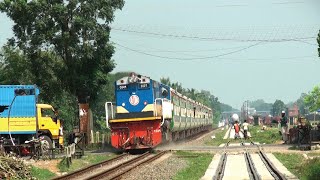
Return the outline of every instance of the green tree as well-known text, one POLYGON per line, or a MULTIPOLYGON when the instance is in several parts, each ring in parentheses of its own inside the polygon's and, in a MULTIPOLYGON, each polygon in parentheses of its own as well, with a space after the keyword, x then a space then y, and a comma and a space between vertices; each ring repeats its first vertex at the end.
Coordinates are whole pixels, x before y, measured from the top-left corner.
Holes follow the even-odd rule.
POLYGON ((225 111, 231 111, 235 110, 233 107, 227 104, 221 103, 220 106, 222 112, 225 111))
POLYGON ((176 91, 183 94, 185 92, 184 88, 183 88, 181 83, 177 82, 176 83, 172 83, 171 86, 171 88, 175 89, 176 91))
POLYGON ((272 110, 273 116, 276 116, 281 114, 281 111, 285 110, 286 107, 283 101, 280 100, 276 100, 272 106, 272 110))
POLYGON ((193 88, 189 89, 189 88, 185 90, 186 96, 187 96, 192 99, 195 100, 198 92, 197 91, 197 90, 193 88))
POLYGON ((299 100, 298 98, 296 102, 299 109, 300 114, 304 114, 308 113, 306 111, 306 105, 304 100, 307 95, 306 93, 301 93, 299 100))
POLYGON ((114 64, 111 58, 114 52, 114 48, 109 41, 109 37, 110 29, 109 24, 114 20, 114 11, 122 8, 124 4, 124 0, 98 0, 89 2, 81 0, 72 0, 66 1, 60 0, 46 1, 30 0, 32 1, 10 0, 5 0, 0 2, 0 11, 6 13, 11 18, 14 23, 13 30, 15 36, 8 41, 8 45, 3 49, 5 58, 0 63, 0 82, 10 84, 37 84, 41 89, 41 100, 60 107, 60 113, 66 115, 70 128, 73 122, 77 117, 77 106, 78 102, 84 102, 90 97, 90 104, 94 104, 98 97, 100 98, 103 93, 101 88, 108 86, 108 73, 114 68, 114 64))
POLYGON ((267 103, 262 99, 257 99, 259 100, 251 101, 250 103, 250 107, 252 107, 256 109, 258 111, 267 111, 271 109, 272 107, 272 103, 267 103))
POLYGON ((30 67, 29 68, 30 64, 28 61, 26 56, 24 56, 23 52, 19 50, 15 50, 11 47, 7 46, 5 46, 1 49, 0 64, 0 84, 30 84, 34 78, 33 73, 29 71, 30 67))
POLYGON ((77 112, 77 98, 73 95, 66 91, 62 88, 59 88, 59 84, 56 78, 52 73, 55 68, 58 69, 58 67, 52 65, 55 61, 50 54, 50 52, 42 52, 41 55, 45 61, 40 65, 43 69, 38 75, 38 77, 36 77, 35 73, 31 72, 32 66, 26 55, 24 55, 22 51, 18 49, 14 49, 10 46, 4 46, 1 51, 0 68, 0 84, 33 84, 39 79, 45 79, 44 83, 37 84, 40 88, 39 103, 48 103, 59 109, 59 115, 64 121, 64 125, 65 129, 70 130, 73 126, 77 118, 74 116, 77 112))
POLYGON ((107 82, 107 73, 113 69, 114 64, 111 58, 114 52, 114 47, 109 43, 110 24, 114 18, 114 11, 122 8, 124 4, 124 0, 113 0, 109 1, 103 0, 98 0, 89 2, 81 0, 73 0, 65 1, 61 0, 45 1, 31 0, 33 1, 22 1, 18 0, 14 1, 9 0, 5 0, 0 3, 0 11, 5 13, 11 18, 14 23, 13 30, 15 37, 9 40, 10 45, 19 47, 24 54, 28 59, 32 67, 31 71, 37 79, 34 80, 36 84, 46 81, 50 76, 43 77, 41 72, 45 63, 47 56, 55 59, 53 67, 61 66, 61 68, 54 69, 50 77, 56 78, 59 84, 72 94, 76 96, 79 102, 83 101, 89 96, 94 99, 99 86, 107 82))
POLYGON ((171 86, 170 78, 168 77, 166 78, 162 77, 161 79, 160 77, 160 81, 161 83, 166 85, 171 86))
POLYGON ((313 112, 318 110, 319 108, 320 110, 320 86, 315 86, 312 91, 307 94, 304 98, 304 101, 306 105, 309 109, 310 112, 313 112))

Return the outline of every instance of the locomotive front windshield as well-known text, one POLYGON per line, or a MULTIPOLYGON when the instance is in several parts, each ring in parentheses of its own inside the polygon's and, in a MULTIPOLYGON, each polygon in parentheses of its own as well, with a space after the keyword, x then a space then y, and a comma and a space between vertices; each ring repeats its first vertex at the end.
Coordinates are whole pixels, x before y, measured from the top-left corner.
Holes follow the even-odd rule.
POLYGON ((131 90, 135 90, 139 89, 137 90, 149 89, 150 87, 150 83, 131 83, 133 84, 117 85, 117 90, 121 90, 119 91, 124 90, 122 91, 131 90))

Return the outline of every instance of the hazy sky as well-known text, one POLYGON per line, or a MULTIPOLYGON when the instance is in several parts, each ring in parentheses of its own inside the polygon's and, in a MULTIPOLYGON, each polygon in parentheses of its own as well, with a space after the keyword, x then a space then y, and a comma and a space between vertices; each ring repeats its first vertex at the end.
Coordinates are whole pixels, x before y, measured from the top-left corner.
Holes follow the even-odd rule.
MULTIPOLYGON (((272 0, 268 1, 262 0, 245 0, 241 1, 233 0, 204 0, 200 1, 192 0, 163 0, 159 1, 151 0, 127 0, 122 11, 117 11, 114 23, 112 25, 111 40, 115 43, 116 51, 114 58, 117 65, 114 71, 134 71, 158 80, 162 77, 170 77, 171 81, 182 83, 183 87, 208 90, 219 98, 221 102, 229 104, 239 109, 245 100, 263 99, 267 102, 274 102, 277 98, 287 102, 296 100, 302 92, 307 92, 320 82, 320 60, 318 56, 316 37, 320 27, 320 0, 272 0)), ((4 14, 0 14, 0 45, 4 44, 7 38, 12 36, 11 28, 12 24, 4 14)))

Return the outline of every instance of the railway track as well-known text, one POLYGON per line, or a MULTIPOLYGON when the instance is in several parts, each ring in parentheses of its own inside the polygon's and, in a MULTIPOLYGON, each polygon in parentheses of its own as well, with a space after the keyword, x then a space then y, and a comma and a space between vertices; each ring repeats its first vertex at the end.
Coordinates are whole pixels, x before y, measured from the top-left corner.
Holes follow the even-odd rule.
MULTIPOLYGON (((276 179, 283 180, 287 179, 273 164, 267 156, 261 149, 257 144, 258 149, 259 147, 259 151, 258 153, 261 159, 264 163, 266 166, 266 167, 272 176, 276 179)), ((254 145, 254 144, 252 141, 251 143, 254 145)))
POLYGON ((76 171, 70 173, 65 175, 53 178, 53 180, 58 180, 71 179, 75 179, 80 177, 85 174, 90 173, 91 173, 97 169, 102 167, 110 165, 115 162, 125 158, 129 156, 129 154, 122 154, 112 159, 107 160, 90 166, 86 167, 76 171))
POLYGON ((250 146, 256 146, 256 152, 252 152, 252 147, 249 152, 249 150, 243 141, 239 144, 243 148, 241 153, 236 155, 228 154, 227 150, 229 146, 229 142, 224 146, 224 150, 222 151, 220 159, 217 168, 213 177, 213 179, 221 180, 224 179, 235 179, 233 178, 242 179, 258 180, 265 179, 272 179, 283 180, 287 179, 273 164, 268 157, 263 151, 259 145, 250 142, 250 146), (246 168, 246 171, 243 170, 246 168))
POLYGON ((230 140, 225 144, 224 149, 224 151, 220 159, 220 161, 218 167, 218 168, 214 177, 213 178, 213 179, 222 180, 224 173, 225 168, 227 160, 227 154, 226 150, 229 145, 230 141, 230 140))
POLYGON ((166 151, 160 151, 155 154, 148 152, 133 157, 128 154, 124 154, 112 159, 84 168, 66 175, 54 178, 54 180, 64 180, 69 179, 67 180, 76 179, 94 180, 97 179, 119 179, 125 174, 143 164, 151 162, 159 158, 166 153, 168 152, 166 151), (112 166, 111 164, 117 164, 112 166), (116 162, 119 161, 118 163, 116 162))

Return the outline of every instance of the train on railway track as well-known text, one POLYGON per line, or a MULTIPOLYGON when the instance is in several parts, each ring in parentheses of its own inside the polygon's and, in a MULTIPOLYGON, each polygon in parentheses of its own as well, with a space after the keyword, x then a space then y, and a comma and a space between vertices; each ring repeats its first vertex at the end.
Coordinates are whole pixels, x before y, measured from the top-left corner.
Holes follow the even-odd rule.
POLYGON ((110 102, 106 102, 105 106, 106 112, 106 122, 107 126, 111 131, 111 145, 116 148, 125 150, 136 149, 154 148, 161 143, 166 142, 174 141, 198 134, 200 132, 211 129, 212 125, 213 110, 210 108, 183 95, 169 86, 156 81, 148 77, 133 73, 120 79, 115 82, 115 103, 110 102))

